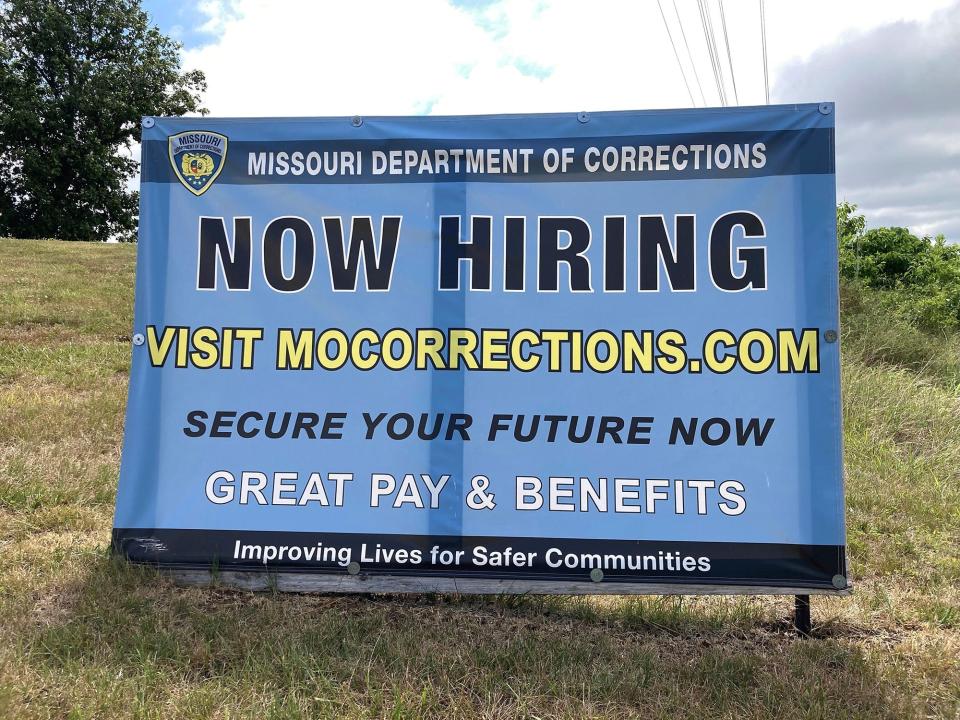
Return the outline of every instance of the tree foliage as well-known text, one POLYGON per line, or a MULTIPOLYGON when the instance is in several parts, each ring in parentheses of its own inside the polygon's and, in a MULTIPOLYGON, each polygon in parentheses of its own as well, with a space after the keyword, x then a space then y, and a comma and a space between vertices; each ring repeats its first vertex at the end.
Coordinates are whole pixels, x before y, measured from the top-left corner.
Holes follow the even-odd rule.
POLYGON ((178 115, 200 111, 200 93, 205 90, 205 77, 200 71, 181 72, 178 45, 151 26, 138 0, 0 0, 0 235, 78 240, 133 239, 137 220, 137 194, 126 189, 138 166, 135 160, 117 153, 140 140, 140 117, 146 115, 178 115))
POLYGON ((841 276, 867 287, 891 291, 887 295, 892 310, 901 314, 924 329, 938 331, 952 331, 960 329, 960 245, 948 244, 943 235, 918 237, 903 227, 882 227, 866 230, 864 216, 856 214, 856 205, 844 202, 837 207, 837 225, 841 276))

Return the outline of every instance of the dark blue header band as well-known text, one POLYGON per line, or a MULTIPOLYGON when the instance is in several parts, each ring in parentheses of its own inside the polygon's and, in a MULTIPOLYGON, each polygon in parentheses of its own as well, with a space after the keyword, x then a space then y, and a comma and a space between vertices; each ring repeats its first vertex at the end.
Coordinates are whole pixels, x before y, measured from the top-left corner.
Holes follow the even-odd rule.
MULTIPOLYGON (((372 183, 620 181, 745 178, 784 175, 829 174, 834 173, 833 128, 813 129, 565 138, 439 140, 403 139, 367 140, 303 140, 230 142, 218 184, 282 185, 287 184, 367 184, 372 183)), ((165 140, 147 140, 143 147, 143 182, 178 183, 165 140)))

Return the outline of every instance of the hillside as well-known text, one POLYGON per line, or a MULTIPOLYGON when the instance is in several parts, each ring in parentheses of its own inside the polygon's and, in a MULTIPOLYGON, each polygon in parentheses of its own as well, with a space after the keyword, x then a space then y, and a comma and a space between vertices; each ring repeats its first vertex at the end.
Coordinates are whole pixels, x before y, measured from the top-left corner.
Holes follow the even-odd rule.
POLYGON ((846 293, 843 331, 849 550, 853 597, 814 599, 814 639, 800 640, 789 629, 792 598, 568 597, 325 597, 178 588, 150 569, 130 567, 111 558, 108 549, 120 451, 129 358, 135 247, 0 239, 0 636, 0 717, 9 718, 438 718, 728 717, 733 718, 956 718, 960 712, 960 341, 924 335, 881 309, 868 294, 846 293))

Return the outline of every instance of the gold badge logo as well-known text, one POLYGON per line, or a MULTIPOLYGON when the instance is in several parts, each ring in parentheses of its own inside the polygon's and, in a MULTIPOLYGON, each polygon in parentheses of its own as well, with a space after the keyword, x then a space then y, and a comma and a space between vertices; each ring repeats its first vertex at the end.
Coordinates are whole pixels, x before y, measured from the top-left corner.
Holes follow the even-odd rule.
POLYGON ((222 134, 206 131, 189 131, 170 136, 167 141, 171 165, 177 177, 183 185, 195 195, 199 196, 206 192, 223 170, 226 159, 228 138, 222 134))

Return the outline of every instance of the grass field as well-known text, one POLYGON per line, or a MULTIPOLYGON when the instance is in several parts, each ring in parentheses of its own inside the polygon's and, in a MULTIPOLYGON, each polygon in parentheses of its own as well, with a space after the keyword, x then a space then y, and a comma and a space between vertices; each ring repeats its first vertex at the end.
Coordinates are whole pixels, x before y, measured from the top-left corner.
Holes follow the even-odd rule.
POLYGON ((801 640, 790 632, 788 598, 324 597, 177 588, 148 569, 129 567, 109 557, 108 547, 119 460, 132 322, 134 247, 0 240, 0 718, 824 718, 960 717, 960 352, 956 338, 914 338, 858 295, 846 297, 844 374, 849 545, 853 597, 814 600, 814 639, 801 640))

